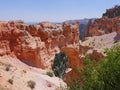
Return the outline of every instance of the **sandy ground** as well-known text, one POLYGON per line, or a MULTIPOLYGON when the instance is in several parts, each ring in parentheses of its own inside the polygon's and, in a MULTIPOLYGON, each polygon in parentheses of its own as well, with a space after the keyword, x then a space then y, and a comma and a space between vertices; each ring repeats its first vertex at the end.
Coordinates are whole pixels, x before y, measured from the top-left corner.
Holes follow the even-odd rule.
POLYGON ((4 57, 0 57, 0 90, 55 90, 59 90, 67 85, 63 82, 63 81, 56 77, 49 77, 47 74, 46 76, 46 71, 41 69, 39 69, 32 67, 28 66, 20 61, 20 60, 12 58, 8 56, 2 56, 4 57), (32 84, 35 83, 34 88, 32 89, 28 84, 29 80, 32 84))

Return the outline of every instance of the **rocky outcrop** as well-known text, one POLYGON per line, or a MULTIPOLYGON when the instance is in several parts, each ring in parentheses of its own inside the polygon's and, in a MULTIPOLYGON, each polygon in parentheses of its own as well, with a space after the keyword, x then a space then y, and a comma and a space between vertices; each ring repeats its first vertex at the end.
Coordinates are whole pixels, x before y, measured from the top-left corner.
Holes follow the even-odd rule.
POLYGON ((73 80, 77 79, 78 75, 78 72, 75 70, 81 70, 79 69, 83 68, 83 66, 82 59, 81 59, 79 51, 71 47, 67 47, 69 48, 63 48, 62 47, 61 52, 65 52, 68 57, 69 61, 68 62, 68 68, 70 69, 71 67, 71 71, 68 72, 65 77, 65 82, 66 80, 67 84, 69 84, 73 82, 73 80))
POLYGON ((93 50, 93 52, 88 55, 90 59, 96 61, 97 62, 104 58, 104 55, 100 52, 96 51, 98 50, 93 50))
POLYGON ((120 8, 119 10, 120 6, 116 6, 115 8, 109 9, 105 12, 107 13, 104 13, 102 18, 97 19, 93 20, 95 21, 89 20, 88 26, 86 30, 85 37, 92 36, 97 36, 110 33, 115 31, 116 32, 120 34, 120 8))
POLYGON ((106 10, 106 12, 102 15, 105 16, 106 16, 110 18, 113 18, 117 16, 120 16, 120 6, 118 5, 117 5, 114 7, 106 10))
POLYGON ((85 34, 86 38, 88 36, 97 36, 110 33, 115 31, 119 33, 120 33, 120 17, 111 18, 103 17, 99 19, 97 19, 93 22, 89 21, 89 22, 86 32, 86 36, 85 34))
POLYGON ((60 49, 64 47, 72 47, 78 49, 79 49, 79 25, 78 23, 72 24, 67 23, 57 24, 53 24, 48 22, 44 22, 34 25, 28 25, 24 23, 11 21, 12 22, 0 22, 0 54, 1 56, 8 55, 12 56, 12 57, 20 59, 22 61, 27 64, 35 67, 44 68, 51 68, 51 65, 53 60, 56 53, 60 52, 60 49))
POLYGON ((105 49, 108 48, 110 49, 111 48, 115 45, 117 44, 120 45, 120 35, 118 33, 114 32, 108 34, 106 34, 99 36, 87 37, 85 41, 81 42, 81 47, 80 47, 83 53, 81 54, 91 54, 89 55, 94 57, 90 58, 99 61, 97 60, 101 57, 103 57, 103 54, 105 57, 105 49), (98 59, 94 59, 97 58, 98 58, 98 59))

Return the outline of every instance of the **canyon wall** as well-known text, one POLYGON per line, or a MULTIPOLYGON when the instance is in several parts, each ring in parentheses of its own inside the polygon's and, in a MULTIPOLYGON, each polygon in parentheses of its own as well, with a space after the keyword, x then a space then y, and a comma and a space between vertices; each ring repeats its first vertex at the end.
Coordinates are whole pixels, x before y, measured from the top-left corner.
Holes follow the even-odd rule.
POLYGON ((31 66, 37 67, 45 69, 49 68, 50 70, 53 61, 54 59, 54 55, 59 52, 60 52, 62 48, 70 47, 76 49, 79 53, 79 23, 72 24, 66 23, 65 22, 61 24, 53 24, 48 22, 44 22, 34 25, 28 25, 22 22, 15 22, 13 21, 9 22, 5 22, 1 21, 0 24, 0 56, 8 55, 14 58, 18 58, 19 59, 25 63, 31 66))
POLYGON ((120 33, 120 17, 111 18, 105 17, 101 17, 103 18, 97 19, 96 20, 92 22, 91 20, 89 21, 85 36, 87 37, 88 36, 97 36, 110 33, 112 32, 116 32, 120 33))
POLYGON ((119 34, 120 34, 120 6, 116 6, 113 8, 105 10, 107 11, 103 14, 102 18, 97 19, 93 20, 95 21, 89 20, 88 26, 86 30, 85 37, 92 36, 97 36, 110 33, 115 31, 116 32, 119 34))

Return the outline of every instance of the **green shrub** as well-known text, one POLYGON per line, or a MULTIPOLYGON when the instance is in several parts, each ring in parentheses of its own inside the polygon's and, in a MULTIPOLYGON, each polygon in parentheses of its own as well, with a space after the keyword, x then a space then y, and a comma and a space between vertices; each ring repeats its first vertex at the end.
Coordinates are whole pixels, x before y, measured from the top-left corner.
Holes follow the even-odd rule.
POLYGON ((11 65, 10 64, 6 64, 6 68, 5 69, 6 71, 10 71, 11 65))
POLYGON ((51 77, 53 77, 53 73, 52 72, 48 72, 45 74, 51 77))
POLYGON ((34 89, 36 84, 34 81, 31 80, 27 82, 29 88, 30 87, 32 89, 34 89))
POLYGON ((81 70, 80 70, 83 74, 83 76, 80 76, 80 81, 81 79, 82 84, 79 82, 78 81, 74 82, 73 83, 70 87, 70 90, 120 90, 120 83, 119 85, 120 79, 120 47, 118 45, 114 46, 114 47, 110 49, 106 49, 106 55, 107 55, 105 59, 100 61, 101 62, 96 62, 93 60, 91 60, 87 57, 85 57, 83 62, 84 64, 84 68, 81 70))
POLYGON ((52 69, 56 77, 58 77, 64 79, 64 77, 67 65, 66 66, 68 59, 68 58, 64 52, 61 52, 57 54, 56 53, 53 64, 52 69))
POLYGON ((119 40, 115 40, 114 43, 114 44, 119 42, 119 40))

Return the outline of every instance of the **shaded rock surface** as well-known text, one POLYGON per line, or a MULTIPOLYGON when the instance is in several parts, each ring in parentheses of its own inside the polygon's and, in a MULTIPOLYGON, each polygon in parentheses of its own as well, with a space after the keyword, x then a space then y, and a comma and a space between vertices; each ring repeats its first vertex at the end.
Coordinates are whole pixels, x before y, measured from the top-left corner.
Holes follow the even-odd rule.
POLYGON ((106 16, 110 18, 113 18, 117 16, 120 16, 120 6, 118 5, 117 5, 114 7, 106 10, 106 12, 102 15, 105 16, 106 16))

